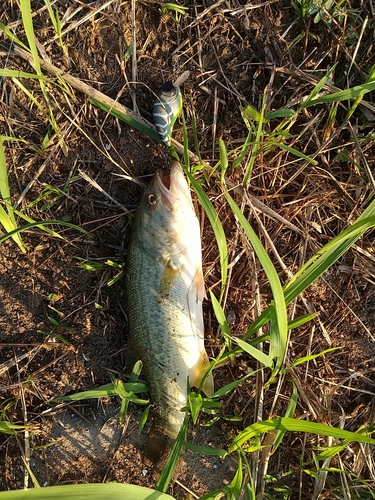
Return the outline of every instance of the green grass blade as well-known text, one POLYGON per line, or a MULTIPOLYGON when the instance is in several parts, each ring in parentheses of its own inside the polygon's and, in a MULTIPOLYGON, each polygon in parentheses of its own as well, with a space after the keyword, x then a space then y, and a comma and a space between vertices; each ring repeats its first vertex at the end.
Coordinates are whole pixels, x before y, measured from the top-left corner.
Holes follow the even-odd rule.
POLYGON ((225 180, 226 173, 228 168, 228 154, 225 143, 224 142, 221 137, 220 139, 219 137, 219 151, 220 155, 221 175, 221 183, 224 184, 225 180))
MULTIPOLYGON (((24 93, 34 104, 46 118, 47 119, 50 117, 44 108, 28 89, 16 78, 14 76, 13 81, 24 93)), ((39 78, 41 82, 43 81, 43 77, 39 75, 39 78)))
POLYGON ((0 500, 53 500, 86 500, 90 497, 90 500, 124 500, 128 499, 135 500, 175 500, 170 495, 153 490, 145 487, 127 484, 111 483, 94 483, 90 484, 81 484, 54 486, 32 489, 0 492, 0 500))
POLYGON ((226 497, 227 487, 223 487, 216 490, 212 491, 207 494, 200 497, 199 500, 216 500, 225 499, 226 497))
POLYGON ((142 363, 140 360, 135 363, 127 385, 127 387, 122 380, 112 377, 113 384, 117 394, 121 399, 121 406, 119 412, 119 423, 121 427, 124 424, 130 402, 143 405, 150 404, 148 400, 141 399, 134 395, 134 390, 129 390, 130 384, 135 384, 137 381, 142 369, 142 363))
POLYGON ((16 433, 18 431, 22 431, 26 429, 26 427, 22 425, 19 425, 13 424, 5 420, 0 420, 0 433, 2 433, 12 435, 16 433))
POLYGON ((255 375, 258 370, 255 371, 250 373, 249 373, 242 377, 236 380, 225 385, 216 391, 211 397, 212 399, 215 398, 220 398, 229 393, 244 381, 250 377, 255 375))
POLYGON ((258 121, 256 132, 255 140, 253 146, 248 164, 244 175, 242 183, 245 187, 248 182, 251 175, 252 171, 260 146, 260 140, 263 133, 263 123, 265 122, 264 115, 266 103, 266 90, 263 95, 261 110, 257 121, 258 121))
POLYGON ((210 447, 206 446, 200 446, 185 442, 184 447, 193 451, 197 453, 206 455, 211 456, 217 456, 223 459, 227 456, 227 452, 223 449, 210 447))
POLYGON ((316 98, 309 101, 305 101, 301 107, 302 109, 320 104, 330 103, 337 102, 345 101, 361 97, 367 93, 372 92, 375 88, 375 81, 364 83, 364 84, 340 91, 316 98))
POLYGON ((317 165, 318 163, 317 161, 294 148, 279 142, 267 142, 267 146, 280 148, 285 150, 297 157, 298 157, 304 160, 313 165, 317 165))
POLYGON ((208 217, 214 232, 218 246, 220 259, 221 277, 221 287, 220 302, 221 300, 226 286, 228 271, 228 252, 226 238, 222 225, 214 208, 203 189, 202 188, 190 172, 186 171, 186 173, 198 197, 199 201, 203 207, 208 217))
POLYGON ((302 326, 317 317, 318 313, 308 313, 304 315, 303 315, 292 320, 288 323, 288 331, 299 327, 302 326))
POLYGON ((158 481, 155 488, 158 492, 159 491, 165 492, 167 489, 171 480, 176 466, 182 451, 183 446, 185 441, 188 424, 188 413, 185 413, 185 418, 183 424, 174 444, 158 481))
MULTIPOLYGON (((269 329, 270 333, 270 343, 269 356, 272 360, 276 356, 276 365, 273 371, 272 377, 269 381, 269 383, 273 381, 277 373, 281 367, 285 355, 287 344, 288 331, 286 326, 282 335, 280 332, 280 328, 278 312, 277 312, 274 300, 272 300, 270 306, 270 325, 269 329)), ((286 311, 286 306, 285 308, 285 322, 287 326, 286 311)))
MULTIPOLYGON (((360 103, 362 99, 362 95, 358 97, 357 97, 355 101, 349 110, 344 120, 345 121, 349 120, 352 115, 360 103)), ((374 63, 370 70, 367 78, 365 83, 369 83, 374 82, 375 78, 375 65, 374 63)))
POLYGON ((59 33, 57 18, 53 10, 50 0, 44 0, 45 5, 46 5, 49 16, 54 29, 57 35, 59 33))
POLYGON ((13 211, 16 215, 24 220, 29 223, 32 224, 36 223, 38 228, 44 231, 50 235, 54 237, 65 241, 65 238, 59 234, 52 230, 47 227, 43 227, 43 223, 39 223, 33 219, 29 217, 24 213, 16 209, 13 209, 13 211))
POLYGON ((8 234, 11 234, 13 239, 23 253, 25 253, 26 249, 22 241, 20 234, 16 232, 17 226, 13 209, 11 203, 11 199, 7 169, 5 154, 3 144, 4 137, 0 135, 0 193, 1 199, 6 203, 6 210, 0 204, 0 223, 8 234))
POLYGON ((142 370, 143 364, 141 360, 138 360, 134 365, 132 371, 132 372, 129 378, 129 382, 136 382, 138 379, 140 375, 142 370))
MULTIPOLYGON (((88 391, 84 391, 66 396, 55 398, 55 401, 77 401, 94 398, 98 398, 112 396, 118 396, 118 388, 112 383, 88 391)), ((124 383, 124 389, 128 392, 139 393, 148 392, 148 387, 144 384, 137 382, 130 382, 128 383, 124 383)))
POLYGON ((88 232, 76 225, 67 222, 55 220, 45 221, 33 222, 20 227, 8 232, 0 238, 0 243, 4 242, 4 241, 13 236, 25 230, 46 225, 60 225, 68 227, 76 230, 81 232, 85 234, 89 234, 88 232))
POLYGON ((285 108, 286 109, 281 109, 269 112, 265 115, 266 120, 268 121, 275 118, 291 118, 295 117, 296 113, 295 111, 291 109, 285 108))
MULTIPOLYGON (((246 340, 250 345, 254 346, 260 343, 268 341, 270 337, 269 332, 248 341, 249 337, 254 334, 263 326, 269 321, 270 315, 271 307, 268 307, 258 318, 250 327, 245 335, 243 340, 246 340)), ((287 329, 288 331, 301 326, 305 324, 313 319, 317 316, 317 313, 310 313, 289 321, 287 329)), ((224 362, 226 360, 242 352, 242 348, 237 347, 228 352, 224 353, 218 357, 218 363, 224 362)))
POLYGON ((2 206, 1 204, 0 207, 0 225, 2 225, 4 229, 8 232, 8 234, 14 230, 14 225, 9 215, 2 206))
POLYGON ((138 431, 138 435, 140 435, 148 419, 149 414, 151 406, 152 405, 148 405, 143 412, 141 417, 140 419, 138 431))
POLYGON ((201 497, 200 500, 218 500, 222 498, 229 500, 238 500, 243 497, 240 494, 242 486, 243 478, 242 463, 242 459, 240 455, 238 462, 237 469, 235 475, 233 479, 229 485, 213 491, 201 497))
POLYGON ((324 450, 315 457, 316 462, 317 461, 324 461, 331 458, 339 453, 345 449, 345 448, 349 443, 349 441, 344 441, 343 444, 339 445, 330 446, 330 447, 324 450))
POLYGON ((303 432, 349 440, 351 442, 358 442, 367 443, 375 445, 375 440, 365 435, 333 427, 323 424, 305 421, 287 417, 278 417, 276 418, 252 424, 239 434, 233 441, 228 452, 230 453, 237 450, 248 441, 255 437, 274 430, 285 432, 303 432))
POLYGON ((190 161, 189 155, 189 151, 188 147, 189 147, 188 137, 187 124, 186 126, 185 114, 183 111, 181 117, 182 117, 183 131, 183 156, 184 164, 186 168, 187 171, 191 172, 190 161))
POLYGON ((259 123, 262 119, 262 117, 261 113, 248 103, 245 104, 245 105, 241 107, 241 112, 244 117, 248 120, 251 120, 259 123))
POLYGON ((240 494, 242 485, 243 477, 242 464, 242 460, 241 456, 239 456, 237 468, 237 470, 233 479, 229 485, 228 484, 227 500, 237 500, 240 498, 240 494))
POLYGON ((138 130, 153 140, 158 143, 162 142, 160 136, 155 129, 149 127, 141 121, 136 119, 136 117, 131 115, 125 114, 93 98, 88 99, 93 105, 117 118, 126 123, 130 126, 138 130))
POLYGON ((20 0, 20 8, 24 27, 31 53, 33 57, 33 65, 35 70, 38 75, 42 75, 41 70, 39 56, 36 45, 34 32, 32 19, 32 15, 31 4, 30 0, 20 0))
POLYGON ((323 138, 327 138, 328 137, 332 134, 335 127, 337 112, 340 103, 336 102, 332 103, 329 107, 329 111, 328 116, 325 123, 323 133, 323 138))
POLYGON ((334 348, 329 348, 320 352, 316 354, 302 357, 294 361, 289 367, 285 368, 285 370, 282 370, 282 373, 285 373, 292 368, 293 368, 308 361, 310 361, 326 354, 330 352, 333 352, 337 350, 342 349, 341 347, 332 347, 334 348))
POLYGON ((66 345, 69 346, 71 345, 64 337, 58 334, 49 332, 45 332, 40 330, 37 331, 38 334, 47 336, 53 338, 66 345))
POLYGON ((335 63, 320 80, 315 86, 314 88, 308 97, 302 105, 300 109, 310 106, 313 100, 322 89, 329 79, 333 72, 337 64, 338 63, 335 63))
POLYGON ((169 3, 163 3, 161 9, 160 8, 162 15, 166 15, 168 10, 169 10, 173 11, 182 15, 186 15, 187 13, 188 7, 177 5, 179 4, 169 3))
MULTIPOLYGON (((293 381, 293 390, 285 413, 285 417, 289 418, 293 416, 297 406, 298 400, 298 392, 296 384, 293 381)), ((281 443, 285 433, 284 431, 279 430, 274 441, 272 449, 272 454, 273 454, 281 443)))
MULTIPOLYGON (((32 17, 31 0, 20 0, 20 7, 22 18, 24 28, 30 49, 33 59, 33 66, 38 76, 42 76, 39 54, 37 49, 32 17)), ((48 119, 53 128, 58 135, 60 135, 56 121, 54 116, 53 111, 50 105, 49 97, 44 83, 44 77, 40 81, 40 86, 43 96, 48 108, 48 119)))
MULTIPOLYGON (((22 42, 1 22, 0 23, 0 30, 4 32, 4 33, 10 40, 18 45, 28 52, 30 52, 30 49, 22 42)), ((2 76, 1 70, 0 70, 0 76, 2 76)))
POLYGON ((251 128, 248 133, 248 135, 245 141, 241 147, 240 150, 238 157, 235 159, 232 166, 232 170, 235 170, 239 164, 243 161, 245 157, 248 153, 250 147, 252 143, 253 130, 251 128))
POLYGON ((54 11, 50 0, 44 0, 46 5, 51 22, 54 28, 54 29, 59 41, 59 43, 64 53, 65 57, 68 57, 68 52, 67 48, 64 44, 62 39, 61 24, 61 23, 58 10, 57 8, 54 13, 54 11))
MULTIPOLYGON (((334 445, 329 447, 325 449, 317 455, 315 456, 314 460, 317 461, 324 461, 332 457, 343 450, 350 442, 350 440, 347 440, 342 442, 342 444, 338 445, 334 445)), ((358 434, 364 433, 374 432, 374 424, 370 425, 372 426, 366 427, 362 427, 358 432, 358 434)))
POLYGON ((231 335, 230 329, 224 312, 219 302, 216 298, 212 291, 210 291, 210 296, 215 316, 219 324, 221 330, 223 334, 225 342, 229 351, 232 348, 231 335))
POLYGON ((48 80, 43 76, 34 73, 30 73, 22 71, 17 70, 7 69, 3 68, 5 69, 0 69, 0 76, 3 77, 19 78, 36 79, 43 79, 52 83, 50 80, 48 80))
POLYGON ((272 328, 270 331, 270 351, 269 356, 271 359, 276 358, 275 371, 278 371, 282 365, 286 349, 288 330, 287 314, 284 295, 278 275, 267 253, 256 234, 243 214, 228 192, 224 193, 230 205, 232 210, 246 234, 253 247, 256 254, 266 274, 269 281, 273 296, 272 308, 274 312, 272 328))
POLYGON ((16 226, 15 220, 10 202, 11 198, 9 184, 5 155, 3 144, 3 139, 0 135, 0 192, 2 200, 4 200, 7 205, 8 215, 11 222, 14 227, 16 226))
POLYGON ((202 405, 202 398, 201 394, 198 394, 194 392, 190 392, 188 396, 189 406, 190 406, 191 414, 194 425, 196 425, 198 418, 202 405))
POLYGON ((246 484, 245 487, 245 500, 256 500, 256 493, 254 485, 246 484))
POLYGON ((258 361, 262 364, 266 366, 266 367, 273 368, 273 363, 272 358, 267 355, 258 349, 257 349, 248 343, 240 339, 233 338, 237 343, 241 349, 249 354, 258 361))
POLYGON ((29 144, 29 142, 21 138, 17 138, 13 136, 9 136, 1 135, 0 138, 4 141, 10 141, 21 142, 27 145, 29 144))
MULTIPOLYGON (((375 216, 373 215, 362 220, 362 216, 351 226, 334 238, 320 250, 302 267, 285 287, 285 301, 288 304, 298 296, 314 282, 342 256, 365 231, 375 226, 375 216)), ((375 209, 374 201, 372 204, 375 209)))
MULTIPOLYGON (((272 306, 269 306, 254 322, 249 328, 247 332, 244 337, 244 340, 247 340, 250 336, 254 335, 257 331, 269 321, 271 316, 271 310, 272 306)), ((307 314, 293 320, 288 323, 288 331, 301 326, 315 318, 317 315, 317 313, 310 313, 312 314, 307 314)), ((262 337, 256 337, 258 338, 251 341, 251 345, 254 345, 254 342, 258 343, 257 340, 262 337)), ((268 334, 266 334, 262 336, 267 338, 264 340, 268 340, 268 334)))
POLYGON ((221 329, 225 336, 230 336, 231 334, 230 330, 224 311, 221 306, 219 302, 216 298, 212 291, 210 289, 210 296, 212 303, 215 315, 221 329))
MULTIPOLYGON (((375 199, 361 215, 354 224, 335 237, 320 250, 304 265, 287 285, 284 289, 285 300, 286 306, 290 303, 306 289, 320 276, 332 266, 362 235, 366 230, 374 226, 375 204, 375 199), (363 223, 364 219, 367 222, 363 223)), ((255 321, 248 330, 244 338, 245 340, 255 333, 270 320, 273 306, 269 306, 255 321)))

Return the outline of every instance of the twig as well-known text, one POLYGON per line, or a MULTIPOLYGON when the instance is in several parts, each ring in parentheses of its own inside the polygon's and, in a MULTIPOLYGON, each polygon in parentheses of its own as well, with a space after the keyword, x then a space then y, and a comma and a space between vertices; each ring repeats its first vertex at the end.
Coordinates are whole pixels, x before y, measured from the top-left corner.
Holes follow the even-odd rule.
POLYGON ((182 488, 190 495, 187 496, 192 496, 197 499, 201 498, 197 495, 195 493, 182 483, 178 480, 176 479, 173 481, 180 486, 182 488))
MULTIPOLYGON (((254 196, 246 192, 247 203, 249 206, 275 220, 282 223, 287 227, 298 234, 305 235, 305 232, 283 217, 275 211, 266 205, 254 196)), ((234 189, 235 192, 238 192, 238 190, 234 189)))
POLYGON ((101 193, 105 196, 117 206, 121 208, 125 213, 129 213, 131 212, 127 209, 110 195, 93 179, 86 173, 80 169, 78 169, 80 176, 101 193))
MULTIPOLYGON (((24 359, 27 359, 32 354, 39 349, 36 346, 35 348, 21 355, 15 356, 15 358, 5 362, 0 365, 0 375, 2 374, 11 368, 16 365, 18 365, 18 362, 24 359)), ((45 346, 43 344, 38 344, 38 346, 41 345, 45 346)), ((0 347, 4 345, 0 344, 0 347)), ((13 345, 15 344, 11 344, 9 345, 13 345)), ((22 344, 20 345, 24 345, 26 344, 22 344)))
MULTIPOLYGON (((273 242, 259 216, 255 210, 253 210, 254 215, 260 228, 260 230, 265 238, 266 241, 270 247, 274 255, 285 273, 289 280, 293 277, 293 274, 288 268, 283 261, 278 252, 273 242)), ((251 208, 253 208, 251 203, 248 199, 248 203, 251 208)))
POLYGON ((212 159, 215 160, 215 148, 216 136, 217 126, 218 106, 217 91, 217 87, 215 87, 214 92, 214 103, 213 122, 213 134, 212 132, 213 138, 212 155, 212 159))
POLYGON ((15 210, 19 206, 21 202, 24 198, 33 185, 38 179, 45 169, 49 164, 52 159, 56 159, 58 153, 58 149, 63 141, 63 137, 51 148, 50 152, 45 160, 42 164, 39 169, 27 185, 20 195, 14 206, 15 210))
MULTIPOLYGON (((23 386, 21 382, 21 378, 18 364, 18 360, 14 352, 15 359, 15 363, 17 367, 17 374, 20 391, 20 397, 24 423, 25 427, 24 434, 24 459, 25 463, 24 474, 24 490, 28 489, 29 485, 30 456, 30 446, 28 426, 28 420, 26 403, 24 390, 23 386)), ((39 350, 39 348, 35 348, 31 351, 39 350)))
MULTIPOLYGON (((62 29, 61 36, 63 36, 70 31, 78 29, 77 28, 77 27, 85 23, 97 14, 113 3, 113 0, 108 0, 108 1, 104 3, 98 7, 94 9, 76 22, 72 23, 69 27, 63 30, 62 29)), ((55 35, 52 39, 51 41, 58 39, 58 35, 55 35)), ((80 8, 76 10, 82 10, 82 7, 80 7, 80 8)))
POLYGON ((365 155, 359 143, 357 136, 357 134, 350 122, 348 122, 349 127, 351 131, 357 149, 360 155, 363 162, 363 165, 365 169, 373 190, 375 191, 375 182, 374 177, 371 170, 369 166, 365 155))
MULTIPOLYGON (((136 41, 136 0, 132 0, 131 6, 132 8, 132 24, 131 28, 132 38, 132 82, 138 82, 137 69, 137 64, 136 41)), ((138 113, 138 109, 136 101, 135 83, 132 87, 131 93, 133 105, 133 111, 138 113)))
MULTIPOLYGON (((134 126, 135 128, 137 123, 139 130, 146 129, 150 129, 157 134, 155 126, 140 115, 134 112, 125 106, 121 104, 89 85, 83 82, 79 79, 67 73, 53 65, 41 59, 40 62, 41 68, 63 80, 69 85, 86 95, 89 98, 99 101, 112 110, 117 111, 125 116, 127 116, 134 121, 134 126)), ((33 59, 31 54, 25 50, 15 45, 13 52, 16 55, 33 64, 33 59)), ((172 140, 172 144, 178 153, 183 154, 184 150, 184 146, 173 138, 172 140)), ((188 151, 189 158, 192 163, 199 164, 201 159, 189 150, 188 151)))

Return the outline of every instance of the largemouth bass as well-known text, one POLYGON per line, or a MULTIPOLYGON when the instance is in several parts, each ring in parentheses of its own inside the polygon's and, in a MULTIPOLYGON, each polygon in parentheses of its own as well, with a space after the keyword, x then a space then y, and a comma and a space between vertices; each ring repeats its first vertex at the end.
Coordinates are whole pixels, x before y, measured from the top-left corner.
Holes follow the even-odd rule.
MULTIPOLYGON (((175 439, 182 425, 185 414, 180 411, 187 404, 187 379, 191 386, 198 387, 209 365, 209 361, 204 345, 204 332, 202 302, 205 295, 203 276, 199 222, 195 213, 188 185, 180 165, 175 161, 171 166, 170 172, 158 170, 144 194, 134 220, 126 267, 127 309, 129 329, 129 339, 128 348, 137 358, 142 360, 151 400, 155 407, 155 422, 159 430, 167 436, 175 439)), ((214 389, 212 373, 205 380, 203 391, 210 397, 214 389)))

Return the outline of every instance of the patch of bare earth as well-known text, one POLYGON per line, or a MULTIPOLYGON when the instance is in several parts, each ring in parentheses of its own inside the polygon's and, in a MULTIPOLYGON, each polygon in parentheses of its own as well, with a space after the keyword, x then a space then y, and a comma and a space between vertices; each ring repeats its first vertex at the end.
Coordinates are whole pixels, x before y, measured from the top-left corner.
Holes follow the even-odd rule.
MULTIPOLYGON (((147 433, 137 434, 142 409, 132 407, 124 427, 118 425, 119 402, 111 398, 74 404, 50 402, 55 397, 108 384, 111 373, 126 380, 130 368, 126 366, 127 338, 122 279, 108 286, 118 272, 108 261, 120 264, 125 260, 129 229, 129 215, 135 209, 148 176, 165 163, 162 148, 139 132, 94 107, 82 93, 71 87, 65 94, 54 84, 46 83, 62 138, 52 138, 46 150, 39 148, 49 129, 45 117, 11 78, 1 78, 0 134, 25 139, 26 143, 5 142, 5 149, 13 203, 35 220, 59 220, 75 224, 86 230, 87 234, 56 224, 52 227, 66 239, 53 238, 37 228, 22 233, 28 251, 24 255, 10 239, 0 245, 0 409, 14 402, 4 415, 14 423, 30 425, 30 440, 0 434, 0 491, 33 484, 24 463, 25 456, 40 485, 113 481, 152 486, 156 484, 143 453, 147 433), (95 272, 80 266, 81 258, 103 266, 95 272)), ((373 46, 369 43, 374 27, 372 7, 367 0, 338 16, 331 10, 321 22, 302 21, 288 1, 253 3, 241 1, 181 2, 188 8, 186 17, 161 17, 158 1, 137 1, 134 25, 131 1, 88 2, 58 0, 54 5, 61 17, 65 55, 54 33, 43 1, 32 2, 34 27, 42 58, 131 108, 135 97, 138 112, 150 121, 153 98, 162 83, 190 70, 190 76, 183 88, 186 121, 191 135, 190 148, 196 152, 192 135, 195 120, 201 157, 213 167, 219 159, 218 138, 222 137, 229 151, 244 144, 248 132, 238 106, 246 101, 259 111, 264 97, 266 112, 298 105, 333 64, 339 62, 329 83, 340 88, 364 83, 373 62, 373 46), (136 34, 136 75, 126 51, 132 43, 132 23, 136 34)), ((187 440, 200 445, 227 449, 238 430, 256 421, 284 415, 295 383, 299 397, 295 416, 352 430, 374 423, 375 289, 373 231, 369 231, 336 265, 289 307, 290 318, 317 311, 317 319, 291 332, 286 363, 333 346, 340 349, 292 369, 280 382, 262 389, 267 373, 248 379, 223 400, 223 415, 243 417, 241 424, 222 420, 210 427, 191 426, 187 440)), ((357 219, 369 202, 373 192, 364 163, 374 172, 374 109, 360 106, 346 127, 340 127, 347 110, 347 102, 338 107, 336 119, 328 123, 328 107, 308 108, 284 134, 287 144, 318 160, 315 166, 279 147, 259 148, 248 188, 232 193, 267 249, 283 283, 324 244, 357 219)), ((271 299, 267 278, 214 181, 204 187, 223 223, 229 245, 230 275, 226 308, 234 336, 242 336, 271 299)), ((290 498, 340 498, 340 476, 333 471, 323 483, 303 471, 316 468, 308 460, 329 442, 326 438, 287 433, 282 444, 266 463, 266 451, 248 455, 260 491, 282 498, 274 487, 290 487, 290 498)), ((232 481, 237 466, 236 457, 223 460, 186 451, 180 471, 168 490, 175 498, 199 497, 232 481)), ((328 465, 347 471, 349 484, 357 477, 374 488, 374 449, 353 444, 328 465)), ((220 269, 218 252, 210 225, 199 207, 202 224, 204 270, 207 289, 220 293, 220 269)), ((214 374, 217 388, 256 369, 256 361, 242 354, 231 364, 219 367, 214 374)), ((13 0, 4 0, 0 6, 0 20, 25 43, 19 7, 13 0)), ((33 72, 28 63, 13 53, 14 44, 0 32, 0 67, 33 72)), ((223 343, 210 303, 204 303, 208 355, 217 356, 223 343)), ((249 154, 231 175, 233 186, 241 182, 250 160, 249 154)), ((21 79, 40 102, 44 102, 40 89, 32 80, 21 79)), ((176 124, 174 137, 182 141, 181 123, 176 124)), ((280 118, 266 126, 271 134, 280 118)))

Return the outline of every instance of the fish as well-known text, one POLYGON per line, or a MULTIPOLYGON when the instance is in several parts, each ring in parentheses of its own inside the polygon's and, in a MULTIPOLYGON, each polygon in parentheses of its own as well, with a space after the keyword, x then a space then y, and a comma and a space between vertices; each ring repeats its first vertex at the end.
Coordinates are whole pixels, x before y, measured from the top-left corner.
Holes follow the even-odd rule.
MULTIPOLYGON (((127 313, 129 333, 128 348, 132 357, 142 361, 145 376, 154 410, 154 427, 171 440, 176 439, 184 420, 184 409, 188 401, 188 383, 198 388, 210 364, 204 343, 204 326, 202 304, 205 294, 202 266, 202 254, 199 222, 194 209, 189 187, 179 162, 172 162, 169 172, 162 169, 157 170, 151 182, 145 191, 133 221, 131 236, 127 254, 125 279, 126 283, 127 313)), ((207 396, 211 396, 215 390, 213 376, 211 372, 205 379, 202 389, 207 396)))

